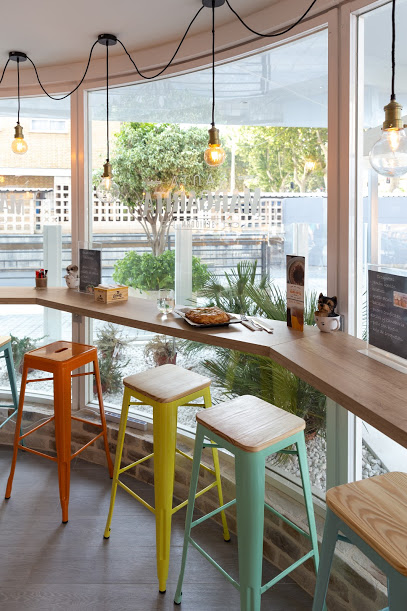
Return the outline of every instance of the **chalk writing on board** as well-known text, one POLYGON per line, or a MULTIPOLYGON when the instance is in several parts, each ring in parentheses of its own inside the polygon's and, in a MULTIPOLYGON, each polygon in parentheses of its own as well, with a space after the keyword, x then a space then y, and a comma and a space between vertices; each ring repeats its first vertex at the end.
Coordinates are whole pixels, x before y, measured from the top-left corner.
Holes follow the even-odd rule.
POLYGON ((93 293, 94 287, 101 283, 101 251, 92 249, 79 249, 79 277, 80 275, 79 291, 84 292, 93 293))
POLYGON ((369 284, 369 344, 403 358, 407 360, 407 277, 400 275, 369 270, 368 274, 369 284))

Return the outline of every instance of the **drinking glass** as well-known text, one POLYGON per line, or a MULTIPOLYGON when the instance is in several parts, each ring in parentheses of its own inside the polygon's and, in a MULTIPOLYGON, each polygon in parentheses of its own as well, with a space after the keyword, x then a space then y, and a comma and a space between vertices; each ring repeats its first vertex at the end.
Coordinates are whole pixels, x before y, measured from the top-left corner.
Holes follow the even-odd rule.
POLYGON ((159 311, 163 314, 167 314, 172 312, 175 306, 175 300, 174 291, 169 289, 160 289, 158 292, 157 303, 157 307, 159 311))

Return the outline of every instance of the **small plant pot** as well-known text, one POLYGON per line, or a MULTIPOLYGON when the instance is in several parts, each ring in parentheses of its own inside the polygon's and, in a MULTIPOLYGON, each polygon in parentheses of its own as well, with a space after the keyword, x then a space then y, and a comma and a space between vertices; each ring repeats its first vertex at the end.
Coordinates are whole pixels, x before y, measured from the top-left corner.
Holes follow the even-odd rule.
POLYGON ((154 362, 156 367, 161 366, 167 364, 174 364, 175 366, 176 362, 177 354, 174 354, 171 358, 166 355, 160 355, 158 354, 154 356, 154 362))

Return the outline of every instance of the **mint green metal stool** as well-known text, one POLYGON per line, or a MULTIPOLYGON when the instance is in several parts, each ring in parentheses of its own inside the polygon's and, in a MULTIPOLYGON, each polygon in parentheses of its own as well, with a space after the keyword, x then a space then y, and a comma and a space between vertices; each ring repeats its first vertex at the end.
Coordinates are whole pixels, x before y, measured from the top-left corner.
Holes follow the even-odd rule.
POLYGON ((382 611, 405 611, 407 607, 407 473, 387 473, 386 474, 332 488, 326 493, 327 511, 321 554, 321 567, 318 574, 313 607, 313 611, 321 611, 324 605, 335 547, 337 540, 344 540, 356 546, 387 575, 389 607, 382 611))
POLYGON ((189 542, 240 591, 240 611, 259 611, 262 594, 306 560, 313 557, 316 570, 318 569, 318 549, 304 434, 305 423, 302 419, 253 396, 243 396, 198 413, 196 438, 187 514, 181 570, 174 602, 180 604, 182 596, 182 587, 189 542), (298 454, 310 534, 304 531, 264 502, 265 488, 265 458, 271 454, 283 451, 298 454), (223 447, 235 455, 236 499, 192 522, 194 502, 197 487, 200 461, 203 447, 223 447), (263 549, 264 506, 311 540, 312 550, 266 584, 261 586, 263 549), (238 553, 239 565, 239 583, 221 568, 191 537, 191 528, 234 504, 237 508, 238 553), (214 443, 204 441, 205 436, 210 438, 214 443), (295 450, 285 449, 295 445, 295 450))
MULTIPOLYGON (((13 411, 0 425, 0 429, 14 416, 17 414, 18 406, 18 397, 15 374, 12 351, 11 342, 11 338, 8 336, 0 336, 0 358, 4 358, 6 363, 12 398, 12 407, 13 411)), ((8 405, 1 405, 0 407, 11 407, 8 405)))

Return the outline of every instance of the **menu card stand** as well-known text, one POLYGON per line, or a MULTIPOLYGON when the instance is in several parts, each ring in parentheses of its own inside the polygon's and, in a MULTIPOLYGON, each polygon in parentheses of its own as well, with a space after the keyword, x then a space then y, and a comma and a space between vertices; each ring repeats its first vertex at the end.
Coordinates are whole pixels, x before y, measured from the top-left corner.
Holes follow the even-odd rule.
POLYGON ((102 264, 101 260, 102 250, 102 245, 98 243, 91 244, 86 242, 80 242, 79 245, 78 259, 79 263, 79 285, 78 292, 93 294, 94 288, 102 283, 102 264))
POLYGON ((407 373, 407 273, 403 270, 374 265, 368 265, 368 339, 366 349, 360 352, 403 373, 407 373))

